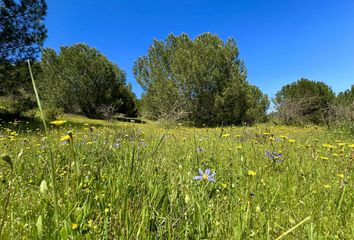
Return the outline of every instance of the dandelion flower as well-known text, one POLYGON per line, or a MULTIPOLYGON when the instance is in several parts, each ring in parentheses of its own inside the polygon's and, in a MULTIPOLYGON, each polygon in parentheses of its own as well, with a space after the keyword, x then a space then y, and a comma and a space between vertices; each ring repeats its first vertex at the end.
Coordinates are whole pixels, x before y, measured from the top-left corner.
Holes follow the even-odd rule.
POLYGON ((78 224, 74 223, 71 225, 71 227, 74 231, 75 230, 78 228, 78 224))
POLYGON ((332 149, 336 148, 336 147, 330 144, 322 144, 322 146, 331 150, 332 149))
POLYGON ((257 173, 256 172, 252 170, 248 170, 247 173, 248 176, 252 176, 252 177, 257 175, 257 173))
POLYGON ((63 124, 67 122, 68 121, 60 120, 56 120, 49 123, 56 126, 58 126, 63 125, 63 124))
POLYGON ((58 140, 61 142, 65 142, 63 141, 69 142, 71 139, 69 135, 66 135, 62 137, 58 140))

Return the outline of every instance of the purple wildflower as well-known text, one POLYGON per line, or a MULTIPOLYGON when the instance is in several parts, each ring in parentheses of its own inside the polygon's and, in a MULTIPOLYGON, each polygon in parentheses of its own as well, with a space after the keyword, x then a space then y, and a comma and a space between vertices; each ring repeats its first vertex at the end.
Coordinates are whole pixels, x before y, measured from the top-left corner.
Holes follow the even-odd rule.
POLYGON ((197 147, 196 150, 197 153, 201 153, 204 152, 204 149, 200 147, 197 147))
POLYGON ((216 173, 212 173, 212 175, 210 169, 206 169, 204 173, 200 168, 199 171, 198 169, 200 175, 194 177, 193 180, 197 180, 210 181, 215 181, 214 175, 215 177, 216 173))
POLYGON ((267 151, 265 152, 267 153, 265 153, 267 157, 271 158, 272 159, 278 158, 282 157, 282 153, 273 152, 267 151))
POLYGON ((280 160, 278 160, 282 157, 282 153, 281 153, 266 151, 266 155, 269 159, 273 160, 274 163, 281 163, 284 161, 280 160))

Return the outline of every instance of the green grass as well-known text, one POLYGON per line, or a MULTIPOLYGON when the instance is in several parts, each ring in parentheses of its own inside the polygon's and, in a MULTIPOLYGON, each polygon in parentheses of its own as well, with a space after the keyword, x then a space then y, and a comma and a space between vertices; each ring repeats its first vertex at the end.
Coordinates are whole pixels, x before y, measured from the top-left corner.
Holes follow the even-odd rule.
POLYGON ((354 235, 353 166, 353 138, 341 132, 331 132, 315 127, 302 128, 260 125, 256 127, 198 128, 180 126, 168 127, 150 122, 145 124, 109 122, 65 115, 67 122, 61 126, 49 126, 47 135, 30 122, 0 122, 0 153, 11 155, 13 168, 5 161, 0 161, 0 239, 253 239, 275 239, 279 237, 286 239, 350 239, 354 235), (198 175, 198 168, 216 171, 216 182, 192 181, 193 177, 198 175), (54 161, 54 174, 57 199, 58 225, 55 224, 55 200, 50 173, 51 157, 54 161), (74 140, 63 146, 59 139, 72 130, 74 140), (267 150, 282 153, 282 157, 273 160, 264 155, 267 150), (247 175, 249 169, 257 173, 254 177, 247 175))

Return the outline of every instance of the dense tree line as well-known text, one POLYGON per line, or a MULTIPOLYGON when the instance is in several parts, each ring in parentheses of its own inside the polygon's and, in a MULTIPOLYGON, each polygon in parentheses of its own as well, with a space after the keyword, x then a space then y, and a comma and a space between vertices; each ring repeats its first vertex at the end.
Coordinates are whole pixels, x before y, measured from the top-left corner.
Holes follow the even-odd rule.
POLYGON ((133 71, 136 78, 145 91, 142 97, 142 102, 146 115, 153 119, 165 118, 184 121, 189 121, 199 124, 231 124, 252 123, 265 120, 268 98, 256 87, 249 84, 246 79, 247 75, 245 65, 238 57, 239 53, 236 43, 233 39, 223 42, 218 36, 208 33, 204 33, 192 40, 185 34, 178 36, 171 34, 163 41, 154 40, 148 51, 147 55, 139 58, 135 63, 133 71))
MULTIPOLYGON (((266 113, 269 103, 267 95, 263 94, 258 87, 251 85, 247 80, 247 73, 245 65, 239 57, 239 50, 234 39, 229 39, 225 42, 215 35, 208 33, 201 34, 194 39, 185 34, 177 36, 171 34, 163 41, 154 40, 146 55, 137 59, 134 65, 133 72, 135 77, 144 90, 141 101, 137 99, 126 82, 126 73, 96 49, 83 44, 61 47, 58 53, 52 49, 41 49, 48 33, 44 21, 47 9, 45 0, 0 0, 0 111, 11 109, 12 113, 23 113, 36 106, 26 60, 31 60, 34 74, 38 83, 40 94, 46 107, 60 109, 70 113, 77 113, 92 117, 108 117, 118 114, 129 116, 137 116, 139 108, 144 116, 155 120, 162 119, 191 122, 196 124, 223 125, 261 122, 267 120, 266 113)), ((302 79, 282 87, 273 100, 276 108, 276 116, 285 124, 304 124, 309 123, 335 125, 345 124, 354 129, 354 86, 336 96, 329 86, 322 82, 302 79)))

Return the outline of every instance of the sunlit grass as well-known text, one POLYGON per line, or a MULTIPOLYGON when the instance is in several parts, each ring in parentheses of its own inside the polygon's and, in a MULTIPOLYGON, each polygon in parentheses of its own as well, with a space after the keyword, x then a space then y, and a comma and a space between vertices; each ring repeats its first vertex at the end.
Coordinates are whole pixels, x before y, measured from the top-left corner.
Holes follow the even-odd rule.
POLYGON ((49 131, 47 138, 42 131, 25 122, 0 122, 0 153, 11 155, 12 169, 6 161, 0 161, 0 215, 1 239, 144 239, 275 239, 279 237, 299 239, 349 239, 354 235, 353 166, 354 139, 342 132, 329 132, 322 128, 310 126, 305 128, 261 125, 254 127, 194 128, 181 125, 170 127, 156 123, 141 124, 94 120, 65 114, 65 123, 47 126, 49 131), (48 168, 51 150, 55 161, 55 180, 58 198, 59 225, 55 227, 52 185, 48 168), (208 169, 215 174, 215 181, 192 181, 200 169, 208 169), (64 142, 61 138, 68 135, 68 141, 64 142), (9 192, 11 197, 5 206, 9 192))

